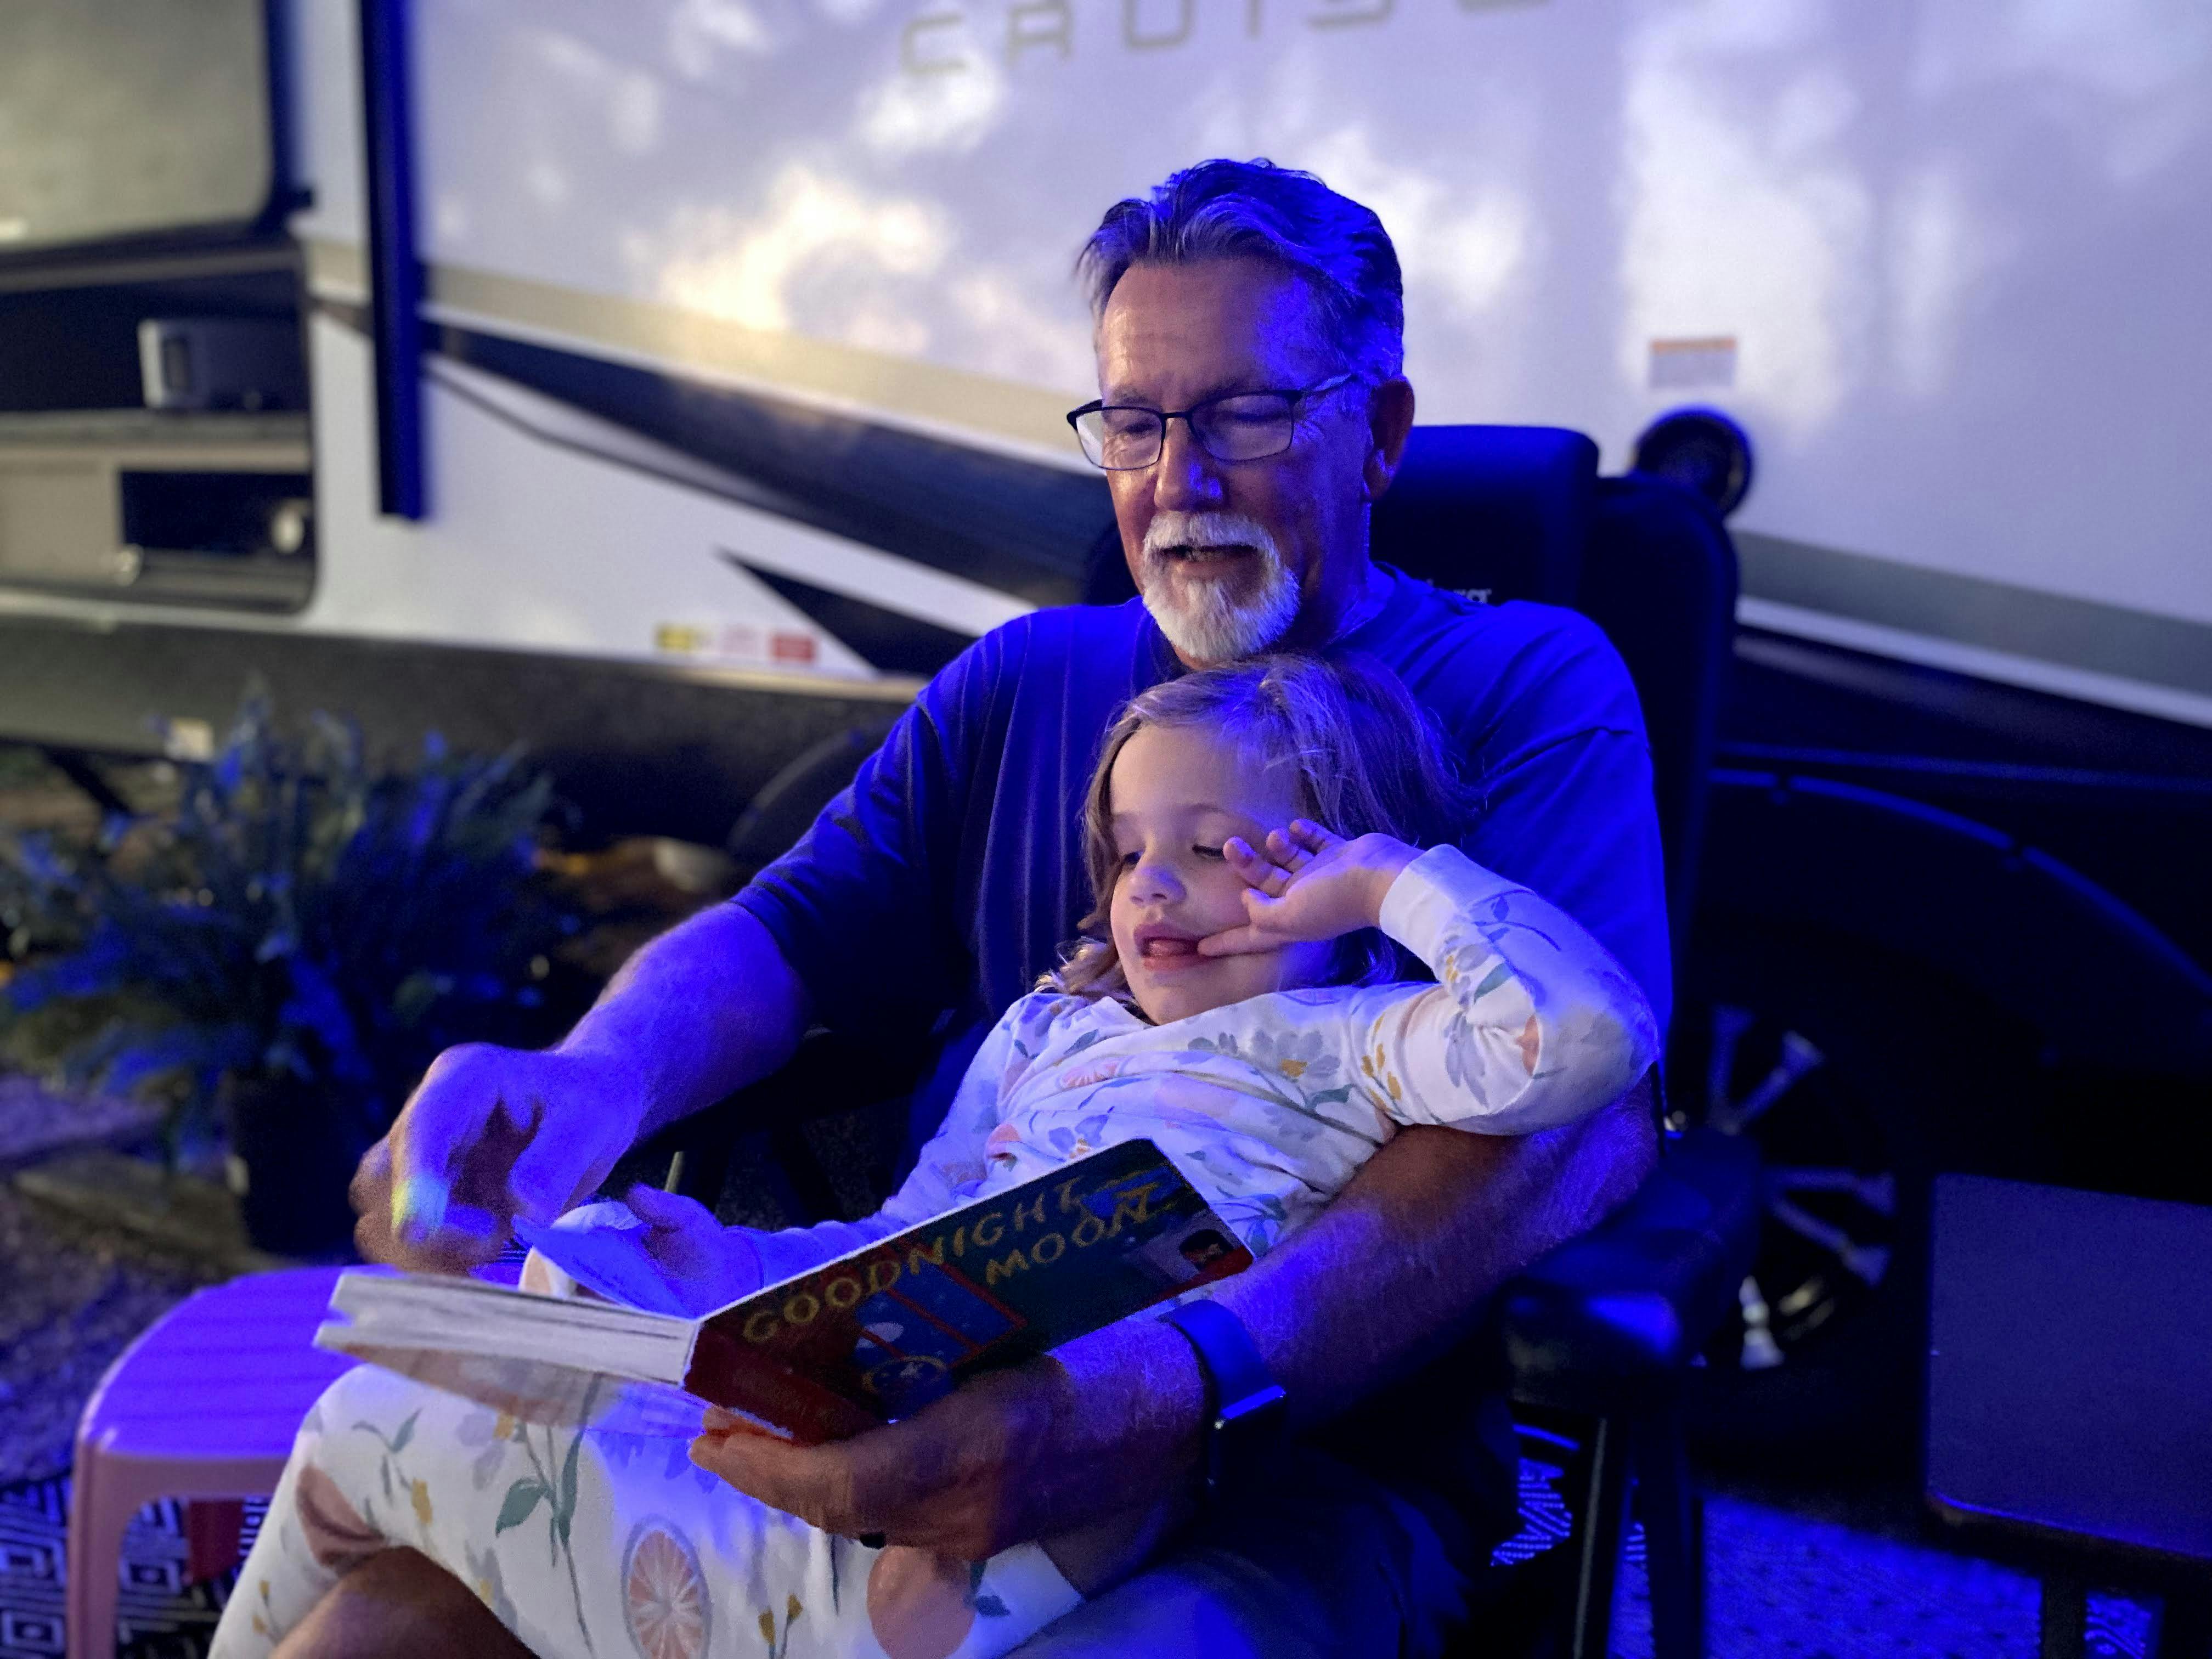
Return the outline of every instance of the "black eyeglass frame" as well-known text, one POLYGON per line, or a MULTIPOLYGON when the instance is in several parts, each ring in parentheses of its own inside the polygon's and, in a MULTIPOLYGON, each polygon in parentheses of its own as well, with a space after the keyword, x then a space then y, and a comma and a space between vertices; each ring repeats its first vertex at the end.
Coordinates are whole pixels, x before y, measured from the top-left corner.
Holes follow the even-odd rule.
POLYGON ((1158 410, 1145 405, 1109 404, 1100 398, 1067 412, 1065 417, 1077 437, 1079 447, 1092 465, 1104 471, 1142 471, 1158 464, 1165 446, 1169 422, 1183 418, 1202 453, 1227 465, 1270 458, 1286 452, 1296 440, 1296 422, 1305 404, 1360 379, 1357 371, 1347 370, 1312 386, 1295 389, 1262 388, 1220 393, 1182 410, 1158 410), (1287 400, 1291 431, 1280 449, 1236 459, 1218 455, 1208 447, 1192 417, 1218 404, 1253 397, 1280 397, 1287 400), (1155 416, 1158 422, 1158 447, 1150 461, 1121 467, 1109 466, 1103 459, 1093 459, 1084 444, 1080 422, 1085 416, 1118 410, 1140 412, 1155 416))

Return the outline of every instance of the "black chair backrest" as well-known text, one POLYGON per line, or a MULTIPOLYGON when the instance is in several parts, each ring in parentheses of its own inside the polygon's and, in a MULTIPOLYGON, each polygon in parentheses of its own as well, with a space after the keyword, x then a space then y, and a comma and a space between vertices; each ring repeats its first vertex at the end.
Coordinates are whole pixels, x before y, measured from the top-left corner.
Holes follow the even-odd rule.
POLYGON ((1400 476, 1373 512, 1373 556, 1443 587, 1475 593, 1493 603, 1525 599, 1573 606, 1596 620, 1620 653, 1639 693, 1650 735, 1678 976, 1692 909, 1711 754, 1731 657, 1736 588, 1736 556, 1724 528, 1702 500, 1680 486, 1644 475, 1599 478, 1596 447, 1583 434, 1554 428, 1469 426, 1416 428, 1400 476))
POLYGON ((1437 585, 1496 603, 1519 598, 1563 605, 1577 605, 1596 496, 1598 447, 1583 434, 1552 428, 1467 425, 1416 427, 1397 477, 1372 512, 1373 556, 1437 585))

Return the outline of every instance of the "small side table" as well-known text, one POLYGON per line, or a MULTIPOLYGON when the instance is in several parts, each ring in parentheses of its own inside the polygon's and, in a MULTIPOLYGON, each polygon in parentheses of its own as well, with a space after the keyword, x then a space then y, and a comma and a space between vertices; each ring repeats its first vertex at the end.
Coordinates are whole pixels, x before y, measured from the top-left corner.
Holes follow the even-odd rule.
POLYGON ((1935 1183, 1926 1492, 1931 1507, 1981 1551, 2034 1571, 2043 1583, 2042 1652, 2045 1659, 2077 1659, 2083 1652, 2087 1591, 2093 1587, 2155 1594, 2164 1603, 2156 1650, 2162 1659, 2212 1659, 2212 1208, 1953 1175, 1935 1183))
MULTIPOLYGON (((157 1320, 112 1365, 80 1416, 66 1540, 68 1659, 98 1659, 116 1650, 119 1551, 127 1523, 146 1503, 162 1498, 185 1498, 190 1578, 209 1577, 237 1562, 244 1499, 273 1492, 306 1412, 329 1384, 360 1362, 312 1346, 341 1267, 310 1267, 251 1274, 198 1291, 157 1320)), ((521 1267, 519 1251, 475 1272, 488 1282, 514 1285, 521 1267)))
POLYGON ((339 1269, 312 1267, 254 1274, 198 1291, 156 1322, 111 1367, 81 1416, 76 1446, 67 1539, 67 1644, 70 1659, 91 1659, 115 1652, 118 1561, 125 1528, 144 1504, 162 1497, 216 1501, 191 1511, 186 1527, 194 1556, 221 1558, 220 1533, 227 1527, 234 1555, 240 1500, 273 1491, 306 1410, 326 1386, 357 1362, 311 1346, 339 1269))

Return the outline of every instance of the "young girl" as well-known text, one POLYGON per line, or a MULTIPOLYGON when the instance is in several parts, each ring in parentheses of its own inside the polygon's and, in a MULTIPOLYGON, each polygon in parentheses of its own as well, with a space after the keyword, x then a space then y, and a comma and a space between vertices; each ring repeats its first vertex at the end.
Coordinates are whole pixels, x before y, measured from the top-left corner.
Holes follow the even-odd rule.
MULTIPOLYGON (((1657 1037, 1643 995, 1580 926, 1533 893, 1474 865, 1449 843, 1463 811, 1430 727, 1395 678, 1357 661, 1273 657, 1169 681, 1139 696, 1107 733, 1083 821, 1095 906, 1067 962, 997 1023, 908 1181, 873 1218, 772 1233, 718 1227, 704 1207, 639 1188, 629 1195, 653 1252, 703 1310, 1118 1140, 1152 1139, 1257 1255, 1312 1218, 1401 1124, 1446 1124, 1485 1133, 1523 1133, 1566 1122, 1625 1093, 1656 1055, 1657 1037), (1435 977, 1410 980, 1404 952, 1435 977)), ((1023 1544, 972 1566, 826 1534, 691 1468, 664 1443, 533 1430, 363 1366, 337 1384, 310 1417, 217 1637, 218 1656, 264 1652, 350 1565, 393 1544, 420 1548, 477 1589, 520 1640, 541 1654, 641 1652, 662 1659, 716 1652, 982 1658, 1005 1652, 1081 1601, 1047 1545, 1023 1544)), ((564 1277, 535 1257, 524 1281, 562 1289, 564 1277)))

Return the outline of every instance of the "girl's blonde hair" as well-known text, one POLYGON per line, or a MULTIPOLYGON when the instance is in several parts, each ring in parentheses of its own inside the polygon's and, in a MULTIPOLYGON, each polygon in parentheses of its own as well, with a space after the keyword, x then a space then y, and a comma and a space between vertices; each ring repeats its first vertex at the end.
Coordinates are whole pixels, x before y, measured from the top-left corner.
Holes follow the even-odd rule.
MULTIPOLYGON (((1121 867, 1112 829, 1111 771, 1122 747, 1140 728, 1205 728, 1230 741, 1263 768, 1294 767, 1301 813, 1347 839, 1381 831, 1422 848, 1460 837, 1471 820, 1474 801, 1446 759, 1441 732, 1395 675, 1362 654, 1341 653, 1325 658, 1270 654, 1165 681, 1133 697, 1107 731, 1086 794, 1083 817, 1085 854, 1093 904, 1060 968, 1040 980, 1040 988, 1081 995, 1126 994, 1127 981, 1110 933, 1109 906, 1121 867)), ((1425 970, 1378 929, 1365 929, 1336 940, 1328 983, 1377 983, 1425 975, 1425 970)))

